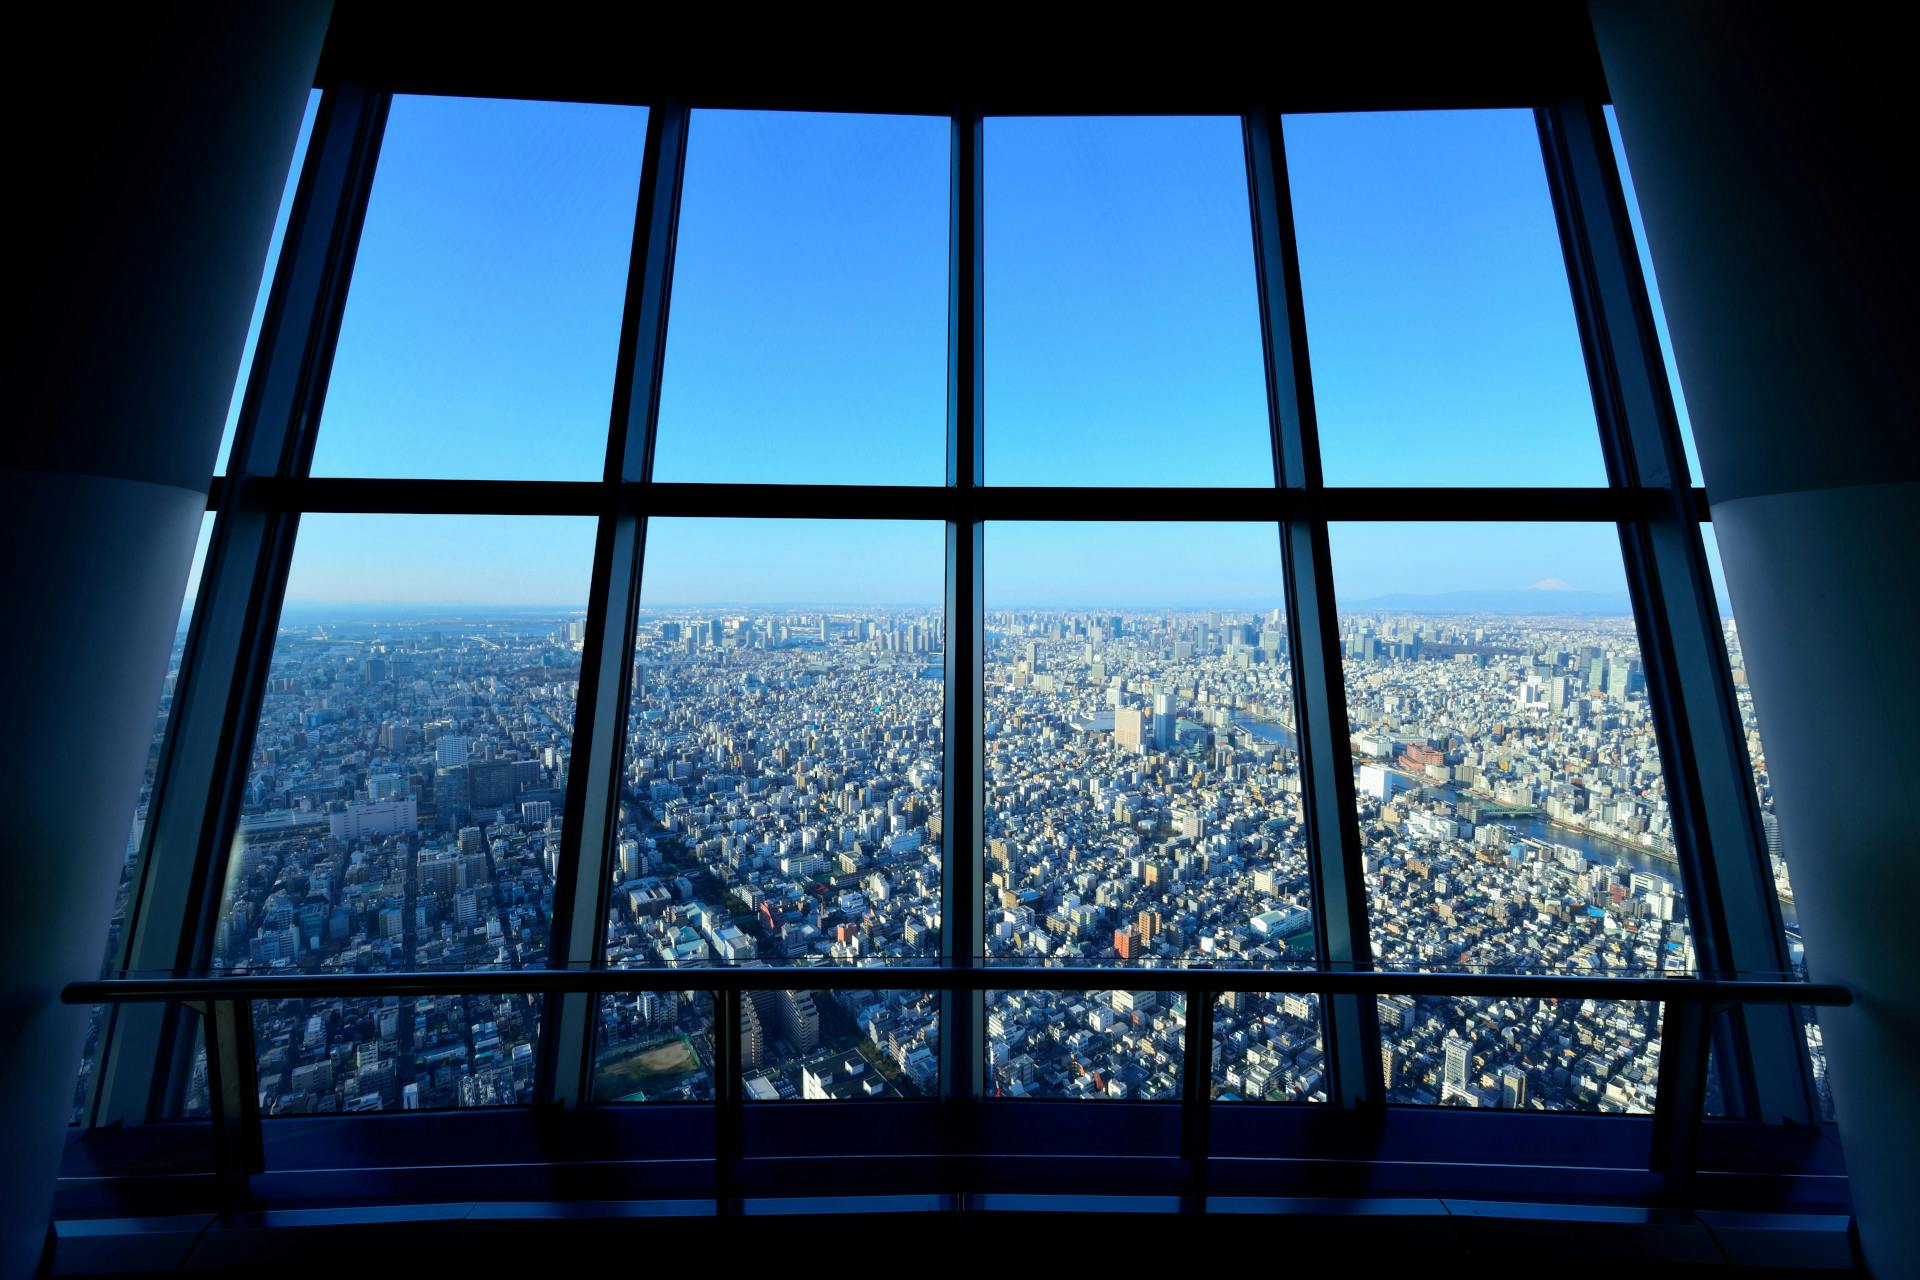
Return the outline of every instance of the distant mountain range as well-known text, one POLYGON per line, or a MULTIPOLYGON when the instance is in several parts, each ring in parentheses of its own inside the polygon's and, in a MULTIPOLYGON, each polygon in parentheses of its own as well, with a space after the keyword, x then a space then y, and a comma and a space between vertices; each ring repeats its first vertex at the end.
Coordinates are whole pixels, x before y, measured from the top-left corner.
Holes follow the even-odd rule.
POLYGON ((1583 591, 1553 588, 1518 588, 1425 593, 1402 592, 1357 599, 1338 599, 1338 609, 1355 612, 1472 613, 1516 615, 1630 615, 1631 603, 1625 591, 1583 591))

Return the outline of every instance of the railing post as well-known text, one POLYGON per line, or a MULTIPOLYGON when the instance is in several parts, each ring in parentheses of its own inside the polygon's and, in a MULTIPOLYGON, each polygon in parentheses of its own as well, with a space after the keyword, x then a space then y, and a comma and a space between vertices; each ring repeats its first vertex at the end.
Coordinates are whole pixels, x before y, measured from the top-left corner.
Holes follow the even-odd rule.
POLYGON ((1675 1205, 1687 1205, 1696 1171, 1712 1036, 1708 1033, 1718 1007, 1699 1001, 1667 1002, 1662 1015, 1662 1056, 1657 1087, 1660 1100, 1655 1112, 1650 1157, 1651 1170, 1663 1176, 1664 1196, 1675 1205))
POLYGON ((715 1054, 714 1109, 715 1130, 714 1195, 718 1215, 731 1216, 739 1211, 736 1181, 738 1163, 743 1155, 743 1093, 741 1049, 743 991, 721 990, 714 993, 715 1054))
POLYGON ((264 1160, 250 1001, 237 999, 212 999, 202 1006, 208 1061, 210 1103, 216 1174, 222 1210, 231 1212, 251 1205, 251 1175, 264 1170, 264 1160))
POLYGON ((1207 1193, 1212 1105, 1214 1018, 1216 992, 1196 984, 1188 988, 1184 1038, 1184 1073, 1182 1087, 1181 1150, 1186 1167, 1183 1211, 1204 1213, 1207 1193))

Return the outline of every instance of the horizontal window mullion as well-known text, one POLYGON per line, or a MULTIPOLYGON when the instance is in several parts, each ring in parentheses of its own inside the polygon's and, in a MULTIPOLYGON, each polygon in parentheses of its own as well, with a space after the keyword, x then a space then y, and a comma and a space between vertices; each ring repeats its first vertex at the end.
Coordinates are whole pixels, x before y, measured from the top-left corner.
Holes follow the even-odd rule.
POLYGON ((441 480, 287 477, 252 477, 225 487, 221 500, 231 505, 266 510, 358 514, 392 513, 415 514, 598 515, 612 505, 614 491, 601 481, 441 480))
MULTIPOLYGON (((208 499, 209 509, 237 506, 268 510, 349 513, 598 515, 619 506, 646 515, 752 518, 913 519, 1076 521, 1122 517, 1135 521, 1238 521, 1283 519, 1469 521, 1629 521, 1643 518, 1673 500, 1669 490, 1653 488, 1395 488, 1349 487, 1313 489, 1000 486, 878 486, 826 484, 628 483, 616 488, 603 482, 302 477, 216 478, 208 499)), ((1690 491, 1692 509, 1705 506, 1705 490, 1690 491)))

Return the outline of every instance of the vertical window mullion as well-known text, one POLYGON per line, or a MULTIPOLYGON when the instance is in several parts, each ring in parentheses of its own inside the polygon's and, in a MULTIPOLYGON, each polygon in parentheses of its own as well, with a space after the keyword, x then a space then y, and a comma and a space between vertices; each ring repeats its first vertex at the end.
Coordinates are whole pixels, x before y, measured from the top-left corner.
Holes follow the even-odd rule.
MULTIPOLYGON (((618 811, 646 535, 646 487, 651 480, 676 231, 688 132, 688 109, 669 102, 649 111, 603 484, 606 497, 598 531, 555 889, 550 965, 555 968, 593 966, 600 961, 618 811)), ((591 1097, 591 1068, 599 1002, 592 994, 570 993, 549 999, 536 1098, 571 1106, 591 1097)))
MULTIPOLYGON (((984 286, 983 117, 967 111, 952 118, 950 201, 949 355, 947 434, 948 503, 945 609, 942 856, 942 960, 967 968, 984 958, 984 886, 982 868, 984 694, 983 532, 977 489, 983 482, 983 294, 984 286)), ((941 1100, 951 1113, 981 1097, 984 1089, 984 992, 948 990, 941 999, 941 1100)))
MULTIPOLYGON (((204 962, 219 898, 219 881, 246 775, 245 758, 265 679, 298 516, 248 500, 249 479, 305 474, 390 102, 389 95, 348 84, 325 91, 286 234, 241 409, 230 471, 225 481, 150 809, 146 853, 129 911, 123 967, 138 971, 186 970, 204 962)), ((193 1050, 177 1008, 135 1004, 117 1009, 105 1043, 95 1107, 95 1123, 139 1123, 171 1104, 193 1050)))
MULTIPOLYGON (((1785 969, 1778 904, 1766 868, 1750 765, 1747 759, 1677 420, 1603 120, 1598 105, 1574 99, 1536 113, 1612 485, 1660 489, 1645 518, 1620 528, 1670 795, 1675 805, 1677 844, 1703 967, 1714 976, 1773 974, 1785 969)), ((1789 1007, 1755 1006, 1732 1014, 1746 1030, 1744 1063, 1731 1037, 1718 1061, 1723 1080, 1737 1080, 1756 1119, 1809 1122, 1815 1113, 1801 1035, 1789 1007)), ((1667 1099, 1665 1061, 1660 1104, 1698 1110, 1695 1099, 1667 1099)))
MULTIPOLYGON (((1261 109, 1246 117, 1249 185, 1277 485, 1303 499, 1298 517, 1279 524, 1286 583, 1288 627, 1319 961, 1323 967, 1358 968, 1371 964, 1342 670, 1326 522, 1313 501, 1322 485, 1314 405, 1281 124, 1279 113, 1261 109)), ((1330 1099, 1343 1108, 1367 1104, 1381 1098, 1376 1002, 1366 996, 1323 996, 1330 1099)))

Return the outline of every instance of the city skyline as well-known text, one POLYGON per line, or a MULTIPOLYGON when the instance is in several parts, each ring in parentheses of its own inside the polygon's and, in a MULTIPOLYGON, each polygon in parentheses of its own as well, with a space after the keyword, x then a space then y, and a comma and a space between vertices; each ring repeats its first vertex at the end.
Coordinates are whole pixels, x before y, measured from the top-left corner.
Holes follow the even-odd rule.
MULTIPOLYGON (((304 517, 286 595, 288 612, 341 604, 376 609, 579 608, 584 604, 592 553, 593 521, 574 517, 423 516, 310 514, 304 517), (555 543, 567 554, 550 559, 555 543)), ((944 534, 938 522, 667 517, 650 521, 641 607, 753 605, 936 605, 943 596, 944 534)), ((1345 609, 1410 608, 1441 612, 1626 613, 1628 604, 1616 533, 1610 524, 1338 523, 1330 531, 1337 605, 1345 609)), ((984 553, 987 607, 1276 607, 1284 598, 1277 526, 1261 523, 1034 522, 990 522, 984 553)))

